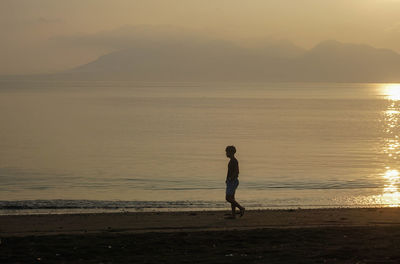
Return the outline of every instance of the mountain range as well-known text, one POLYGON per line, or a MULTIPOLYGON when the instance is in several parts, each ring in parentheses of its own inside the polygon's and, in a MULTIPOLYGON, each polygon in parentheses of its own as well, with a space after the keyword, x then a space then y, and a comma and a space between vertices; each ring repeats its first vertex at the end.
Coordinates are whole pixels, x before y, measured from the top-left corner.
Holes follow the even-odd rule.
POLYGON ((245 48, 226 41, 214 40, 190 40, 180 41, 176 39, 169 41, 137 41, 128 46, 105 55, 89 63, 55 75, 82 79, 118 80, 153 81, 241 81, 326 82, 400 82, 400 54, 388 49, 379 49, 368 45, 343 43, 333 40, 324 41, 309 50, 302 49, 288 41, 282 41, 272 42, 256 48, 245 48))

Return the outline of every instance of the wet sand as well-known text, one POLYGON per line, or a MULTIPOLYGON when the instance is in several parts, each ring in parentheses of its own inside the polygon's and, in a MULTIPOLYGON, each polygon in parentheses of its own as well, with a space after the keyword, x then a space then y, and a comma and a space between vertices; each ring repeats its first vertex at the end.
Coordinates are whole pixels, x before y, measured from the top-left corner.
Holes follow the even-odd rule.
POLYGON ((225 218, 227 211, 148 213, 84 214, 70 215, 40 215, 18 216, 0 216, 0 263, 29 263, 36 262, 53 263, 163 263, 279 263, 400 263, 400 208, 386 208, 384 209, 344 209, 280 210, 247 211, 244 217, 233 220, 225 218))

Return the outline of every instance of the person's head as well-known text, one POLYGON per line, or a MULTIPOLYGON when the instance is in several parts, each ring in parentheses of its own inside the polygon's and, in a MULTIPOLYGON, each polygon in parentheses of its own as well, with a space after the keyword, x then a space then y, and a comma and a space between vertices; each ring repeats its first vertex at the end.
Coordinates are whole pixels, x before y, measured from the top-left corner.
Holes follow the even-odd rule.
POLYGON ((230 158, 234 157, 235 152, 236 154, 236 150, 235 146, 231 145, 229 146, 227 146, 225 150, 226 152, 226 156, 230 158))

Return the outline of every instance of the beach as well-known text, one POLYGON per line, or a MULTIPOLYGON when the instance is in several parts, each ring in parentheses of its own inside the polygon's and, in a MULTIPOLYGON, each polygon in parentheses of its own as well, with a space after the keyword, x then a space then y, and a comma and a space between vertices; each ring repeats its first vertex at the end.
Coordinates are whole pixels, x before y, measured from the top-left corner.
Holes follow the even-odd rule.
POLYGON ((400 23, 399 19, 400 1, 162 1, 99 0, 95 1, 23 1, 1 0, 0 87, 0 263, 155 263, 159 264, 200 263, 347 263, 351 264, 400 263, 400 23))
POLYGON ((37 262, 50 263, 54 262, 63 263, 185 263, 189 262, 202 263, 368 263, 398 263, 400 259, 400 208, 371 208, 357 209, 336 209, 248 210, 243 218, 226 219, 228 211, 111 213, 81 214, 14 215, 0 216, 0 263, 28 263, 37 262))

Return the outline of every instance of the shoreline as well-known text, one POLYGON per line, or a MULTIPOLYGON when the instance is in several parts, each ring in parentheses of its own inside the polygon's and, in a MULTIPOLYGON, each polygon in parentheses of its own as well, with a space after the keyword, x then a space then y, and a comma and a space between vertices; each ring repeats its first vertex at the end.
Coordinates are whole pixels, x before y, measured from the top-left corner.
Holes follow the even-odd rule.
MULTIPOLYGON (((194 213, 228 211, 228 209, 219 207, 217 208, 143 208, 139 209, 135 208, 117 208, 113 209, 103 208, 50 208, 28 209, 0 209, 0 217, 5 216, 23 216, 46 215, 62 215, 105 214, 118 214, 127 213, 131 214, 140 213, 189 213, 196 212, 194 213)), ((400 208, 400 207, 392 207, 389 205, 378 205, 376 206, 307 206, 269 207, 246 207, 246 210, 253 211, 282 211, 305 210, 330 210, 353 209, 387 209, 400 208)))
POLYGON ((39 235, 81 234, 94 233, 136 233, 159 232, 177 232, 243 230, 269 228, 292 228, 362 226, 377 226, 400 225, 400 208, 325 208, 323 209, 282 209, 246 210, 245 216, 234 219, 225 219, 229 214, 229 210, 220 210, 172 212, 125 212, 103 213, 55 214, 13 215, 0 215, 0 237, 39 235))

